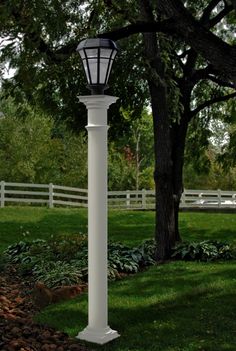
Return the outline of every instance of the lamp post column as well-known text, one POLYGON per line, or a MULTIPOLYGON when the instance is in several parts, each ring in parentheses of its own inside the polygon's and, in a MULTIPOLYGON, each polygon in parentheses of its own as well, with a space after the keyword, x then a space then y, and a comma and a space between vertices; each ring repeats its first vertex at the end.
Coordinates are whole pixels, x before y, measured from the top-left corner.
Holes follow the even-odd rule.
POLYGON ((116 102, 117 98, 112 96, 102 95, 79 96, 80 101, 86 105, 88 112, 88 124, 86 127, 88 131, 88 306, 88 326, 76 337, 87 341, 102 344, 116 338, 120 335, 108 326, 108 306, 107 302, 108 298, 107 290, 108 286, 107 281, 107 133, 108 129, 107 120, 107 111, 110 105, 116 102))

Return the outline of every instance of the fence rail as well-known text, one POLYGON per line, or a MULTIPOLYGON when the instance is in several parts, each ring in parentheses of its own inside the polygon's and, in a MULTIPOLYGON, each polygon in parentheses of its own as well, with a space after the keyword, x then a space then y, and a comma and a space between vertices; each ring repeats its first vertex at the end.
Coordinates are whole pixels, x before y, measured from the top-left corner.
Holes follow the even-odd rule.
MULTIPOLYGON (((0 186, 0 206, 3 207, 8 203, 44 204, 52 208, 57 205, 81 207, 87 207, 88 201, 88 190, 72 187, 55 185, 51 183, 46 184, 17 183, 1 181, 0 186)), ((236 208, 236 191, 208 190, 184 190, 181 200, 180 208, 236 208)), ((146 190, 145 189, 138 191, 108 191, 108 204, 109 208, 129 209, 155 209, 155 192, 152 190, 146 190)))

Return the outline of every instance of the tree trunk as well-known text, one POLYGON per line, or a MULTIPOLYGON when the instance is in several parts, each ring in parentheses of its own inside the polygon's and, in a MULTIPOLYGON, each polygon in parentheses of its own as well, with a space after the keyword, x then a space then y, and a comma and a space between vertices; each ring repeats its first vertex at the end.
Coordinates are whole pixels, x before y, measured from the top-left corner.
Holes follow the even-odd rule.
POLYGON ((152 33, 145 33, 144 35, 145 50, 146 56, 150 64, 150 68, 149 76, 151 77, 148 81, 150 91, 153 117, 154 135, 155 169, 154 174, 156 197, 156 214, 155 237, 157 246, 156 251, 156 261, 162 261, 170 258, 171 248, 176 243, 175 218, 174 208, 173 177, 173 170, 171 144, 170 130, 167 105, 167 94, 164 76, 164 69, 158 46, 156 34, 152 33))
POLYGON ((151 83, 149 84, 152 102, 153 114, 153 120, 155 132, 154 135, 155 140, 154 144, 155 150, 155 168, 154 175, 156 195, 156 216, 155 237, 157 245, 156 254, 156 260, 160 261, 170 258, 171 248, 175 243, 176 239, 175 234, 176 233, 175 226, 174 206, 173 187, 173 174, 172 176, 173 167, 171 155, 170 134, 168 119, 167 108, 165 101, 166 101, 166 91, 165 87, 157 87, 151 83))
POLYGON ((136 148, 135 152, 136 154, 135 153, 136 169, 136 191, 140 190, 139 189, 139 184, 140 168, 140 134, 141 133, 137 132, 136 137, 136 148))
MULTIPOLYGON (((173 137, 170 126, 171 122, 168 114, 167 97, 167 88, 165 78, 165 69, 160 50, 158 38, 155 33, 143 33, 145 53, 148 64, 148 82, 150 93, 153 117, 154 137, 155 167, 154 175, 156 198, 156 218, 155 229, 156 251, 156 261, 163 261, 169 259, 171 254, 171 249, 180 238, 178 227, 178 215, 179 203, 182 191, 182 170, 181 166, 183 159, 182 147, 180 147, 178 153, 180 162, 173 163, 174 151, 172 143, 173 137), (180 178, 174 178, 179 176, 178 171, 181 170, 180 178)), ((148 0, 141 1, 141 12, 145 20, 154 20, 150 3, 148 0)))
POLYGON ((181 241, 179 230, 179 209, 181 198, 183 191, 183 174, 184 158, 185 144, 187 132, 188 124, 187 116, 184 114, 182 114, 179 124, 177 121, 172 127, 171 133, 172 141, 172 149, 173 171, 174 204, 175 220, 175 237, 176 241, 181 241))

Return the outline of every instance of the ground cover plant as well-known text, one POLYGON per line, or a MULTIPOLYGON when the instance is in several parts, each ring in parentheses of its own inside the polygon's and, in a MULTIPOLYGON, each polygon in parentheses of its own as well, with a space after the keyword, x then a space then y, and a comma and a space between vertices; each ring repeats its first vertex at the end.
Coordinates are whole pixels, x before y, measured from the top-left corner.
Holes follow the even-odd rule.
MULTIPOLYGON (((49 288, 65 285, 79 284, 87 281, 88 273, 88 249, 87 236, 82 234, 68 237, 63 236, 56 239, 58 240, 45 240, 39 239, 31 241, 21 241, 10 246, 3 252, 3 259, 7 265, 11 264, 15 265, 16 269, 24 279, 32 278, 34 282, 43 281, 49 288)), ((153 240, 148 240, 136 247, 130 248, 118 242, 108 242, 108 276, 109 280, 119 279, 121 274, 129 274, 136 273, 146 267, 154 264, 154 251, 155 249, 153 240)))
MULTIPOLYGON (((102 350, 129 351, 155 350, 174 351, 220 351, 235 350, 236 338, 235 320, 236 316, 235 298, 236 292, 236 281, 235 277, 236 261, 232 259, 229 246, 220 242, 227 242, 231 245, 235 246, 236 218, 235 214, 181 213, 180 223, 184 243, 177 247, 173 255, 181 254, 181 259, 197 259, 193 262, 185 261, 178 261, 152 267, 136 274, 128 276, 121 280, 109 283, 109 322, 112 328, 117 329, 123 336, 110 344, 100 347, 102 350), (215 261, 216 249, 218 254, 226 254, 220 261, 215 261), (230 258, 229 262, 221 260, 230 258), (213 252, 213 257, 208 255, 213 252)), ((41 238, 41 250, 50 243, 62 241, 56 239, 64 237, 71 240, 78 239, 78 245, 86 243, 78 238, 78 232, 87 232, 86 223, 86 211, 82 210, 34 208, 19 207, 17 211, 10 207, 1 209, 0 234, 6 239, 2 244, 2 251, 9 245, 23 240, 30 243, 37 238, 41 238), (10 236, 12 229, 18 229, 19 225, 30 234, 19 231, 17 235, 10 236)), ((117 255, 118 245, 113 241, 121 241, 122 250, 132 253, 132 249, 140 245, 143 239, 149 239, 148 243, 150 248, 153 229, 154 212, 112 211, 109 214, 109 231, 113 246, 111 258, 117 255)), ((48 307, 36 316, 37 321, 51 325, 74 336, 87 325, 87 294, 85 293, 75 299, 48 307)), ((65 247, 63 243, 55 251, 59 251, 59 256, 62 261, 65 247)), ((70 266, 65 263, 65 269, 70 277, 70 266)), ((25 243, 26 247, 22 244, 23 252, 30 244, 25 243)), ((14 260, 14 244, 11 249, 14 260)), ((71 256, 78 251, 74 248, 75 252, 71 252, 71 256)), ((93 349, 98 348, 92 344, 93 349)), ((23 253, 21 259, 25 258, 23 253)), ((51 250, 48 257, 52 254, 51 250)))

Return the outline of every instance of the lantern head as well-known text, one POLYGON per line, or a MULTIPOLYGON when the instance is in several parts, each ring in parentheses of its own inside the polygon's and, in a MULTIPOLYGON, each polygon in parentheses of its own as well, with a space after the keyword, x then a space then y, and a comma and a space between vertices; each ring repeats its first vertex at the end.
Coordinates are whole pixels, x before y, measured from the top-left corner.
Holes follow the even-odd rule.
POLYGON ((83 64, 88 83, 88 86, 92 94, 104 94, 104 90, 108 88, 108 81, 114 59, 116 55, 118 50, 116 45, 111 39, 98 38, 92 39, 86 39, 80 42, 77 48, 82 60, 83 64))

